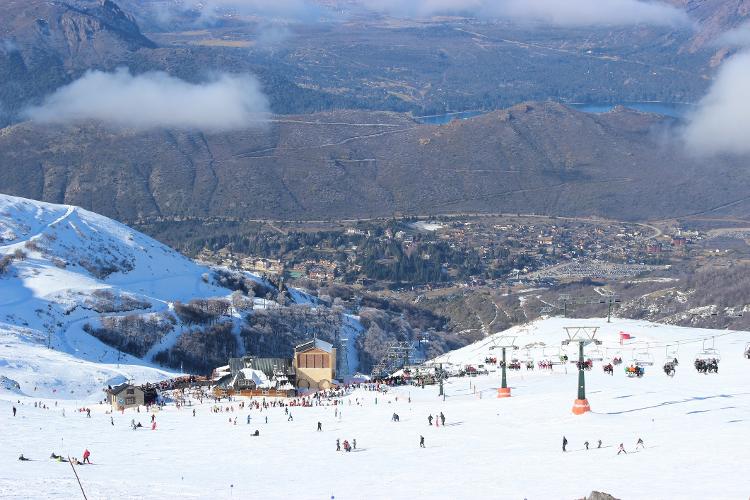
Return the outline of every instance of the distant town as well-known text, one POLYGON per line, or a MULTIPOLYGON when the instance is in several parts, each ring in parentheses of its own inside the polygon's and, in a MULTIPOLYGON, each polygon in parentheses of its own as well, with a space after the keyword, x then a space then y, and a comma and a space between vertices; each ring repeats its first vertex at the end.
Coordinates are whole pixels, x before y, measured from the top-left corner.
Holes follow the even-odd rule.
POLYGON ((506 286, 522 284, 551 286, 584 280, 612 280, 625 279, 668 268, 674 262, 711 253, 699 245, 707 236, 700 231, 674 227, 661 228, 645 224, 600 220, 530 216, 495 215, 420 219, 401 218, 347 223, 273 223, 253 234, 215 242, 198 254, 200 260, 299 284, 328 285, 338 283, 373 289, 399 289, 407 286, 413 289, 429 289, 450 286, 506 286))

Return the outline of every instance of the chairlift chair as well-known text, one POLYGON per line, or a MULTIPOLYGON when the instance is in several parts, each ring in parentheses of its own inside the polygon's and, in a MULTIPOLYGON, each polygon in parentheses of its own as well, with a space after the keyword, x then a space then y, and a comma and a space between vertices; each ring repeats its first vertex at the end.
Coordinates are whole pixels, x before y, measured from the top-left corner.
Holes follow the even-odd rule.
POLYGON ((645 349, 634 353, 633 361, 636 366, 653 366, 654 362, 653 356, 647 348, 645 349))
POLYGON ((548 362, 553 365, 558 365, 563 364, 561 359, 562 353, 562 349, 559 347, 544 347, 542 356, 544 361, 548 362))
POLYGON ((665 362, 673 362, 678 360, 679 345, 667 345, 665 348, 665 362))
POLYGON ((703 339, 703 350, 696 356, 696 360, 702 360, 704 361, 709 360, 713 360, 720 361, 721 359, 719 350, 715 348, 715 340, 712 336, 711 341, 711 347, 707 347, 707 339, 703 339))
POLYGON ((587 353, 587 358, 593 361, 599 362, 604 360, 604 353, 600 347, 595 345, 596 346, 587 353))

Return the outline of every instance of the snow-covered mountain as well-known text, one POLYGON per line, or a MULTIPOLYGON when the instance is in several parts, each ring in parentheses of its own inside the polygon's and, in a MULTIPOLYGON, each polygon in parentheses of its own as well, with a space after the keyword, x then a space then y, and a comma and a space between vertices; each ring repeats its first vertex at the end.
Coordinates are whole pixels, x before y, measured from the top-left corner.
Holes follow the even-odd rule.
POLYGON ((160 366, 182 367, 182 358, 200 358, 203 370, 213 368, 212 362, 224 362, 227 356, 243 353, 247 344, 242 337, 246 318, 263 309, 265 320, 276 319, 276 330, 271 329, 270 337, 286 335, 283 341, 275 339, 265 346, 252 345, 267 354, 278 355, 299 339, 300 332, 288 332, 283 321, 290 316, 305 324, 306 313, 320 319, 319 308, 341 325, 342 336, 348 339, 346 352, 342 352, 343 377, 357 369, 356 339, 362 328, 357 317, 330 308, 302 289, 286 288, 283 301, 278 300, 276 287, 251 273, 201 265, 149 237, 115 221, 77 207, 51 204, 0 194, 0 378, 0 391, 74 398, 100 397, 103 386, 129 379, 141 382, 167 378, 176 375, 160 366), (256 290, 264 298, 252 298, 256 290))
MULTIPOLYGON (((141 359, 119 352, 83 331, 83 326, 107 316, 137 313, 156 315, 170 309, 175 301, 228 296, 231 291, 211 283, 211 270, 188 259, 157 241, 113 220, 73 206, 57 205, 4 195, 0 196, 0 374, 19 383, 21 392, 36 391, 41 393, 78 390, 86 396, 109 381, 133 378, 144 380, 163 378, 171 374, 151 366, 149 355, 141 359)), ((175 340, 166 336, 161 343, 175 340)))

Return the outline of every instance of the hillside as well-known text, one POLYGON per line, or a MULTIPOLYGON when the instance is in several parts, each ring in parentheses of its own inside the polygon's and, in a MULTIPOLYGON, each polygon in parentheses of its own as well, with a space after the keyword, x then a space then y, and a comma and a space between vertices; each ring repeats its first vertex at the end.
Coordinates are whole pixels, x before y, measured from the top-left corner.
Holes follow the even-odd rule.
MULTIPOLYGON (((83 327, 87 322, 96 323, 104 318, 141 314, 154 319, 153 324, 169 324, 162 320, 176 301, 188 301, 194 298, 227 296, 231 291, 207 282, 212 271, 181 256, 165 246, 123 225, 77 207, 53 205, 0 195, 0 286, 3 291, 0 301, 0 332, 7 350, 2 368, 3 375, 22 384, 22 392, 30 392, 29 377, 38 377, 33 390, 45 394, 63 390, 76 390, 76 397, 82 397, 105 385, 107 380, 143 376, 150 380, 164 378, 168 372, 154 369, 150 356, 137 357, 126 354, 84 332, 83 327), (79 365, 80 370, 70 370, 64 375, 54 373, 53 367, 79 365)), ((155 351, 176 340, 173 335, 150 339, 155 351)))
POLYGON ((0 101, 0 123, 4 123, 3 114, 12 115, 22 109, 24 105, 47 94, 50 90, 70 82, 90 67, 106 67, 124 59, 139 49, 155 47, 154 43, 142 34, 132 17, 111 0, 82 0, 74 2, 34 0, 6 0, 0 3, 0 101))
POLYGON ((697 159, 688 155, 677 143, 660 139, 671 122, 660 116, 621 109, 601 115, 582 113, 556 103, 530 103, 441 126, 421 125, 404 115, 390 113, 336 112, 279 118, 263 130, 222 133, 163 131, 139 133, 130 131, 108 132, 95 126, 45 127, 26 122, 0 131, 0 192, 58 203, 75 204, 127 222, 159 218, 223 218, 318 219, 387 216, 393 213, 512 212, 564 215, 597 215, 615 219, 631 219, 669 217, 707 211, 747 214, 748 165, 734 158, 697 159))

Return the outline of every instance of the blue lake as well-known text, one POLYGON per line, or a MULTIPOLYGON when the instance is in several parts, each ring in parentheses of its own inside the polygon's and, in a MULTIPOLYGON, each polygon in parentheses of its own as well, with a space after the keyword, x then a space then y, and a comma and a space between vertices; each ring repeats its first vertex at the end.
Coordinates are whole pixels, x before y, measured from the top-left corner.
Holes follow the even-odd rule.
POLYGON ((628 108, 644 112, 654 113, 677 118, 681 118, 692 109, 694 105, 682 103, 644 102, 627 102, 616 104, 592 103, 580 103, 568 104, 568 106, 581 111, 591 113, 605 113, 610 111, 619 104, 628 108))
MULTIPOLYGON (((609 112, 616 106, 621 105, 639 111, 659 114, 676 118, 680 118, 693 109, 694 105, 682 103, 648 102, 626 102, 617 104, 605 103, 566 103, 566 105, 583 112, 592 113, 596 114, 609 112)), ((453 112, 444 114, 416 117, 414 118, 420 123, 432 125, 443 125, 449 123, 454 120, 462 120, 481 115, 488 111, 472 110, 471 111, 453 112)))

